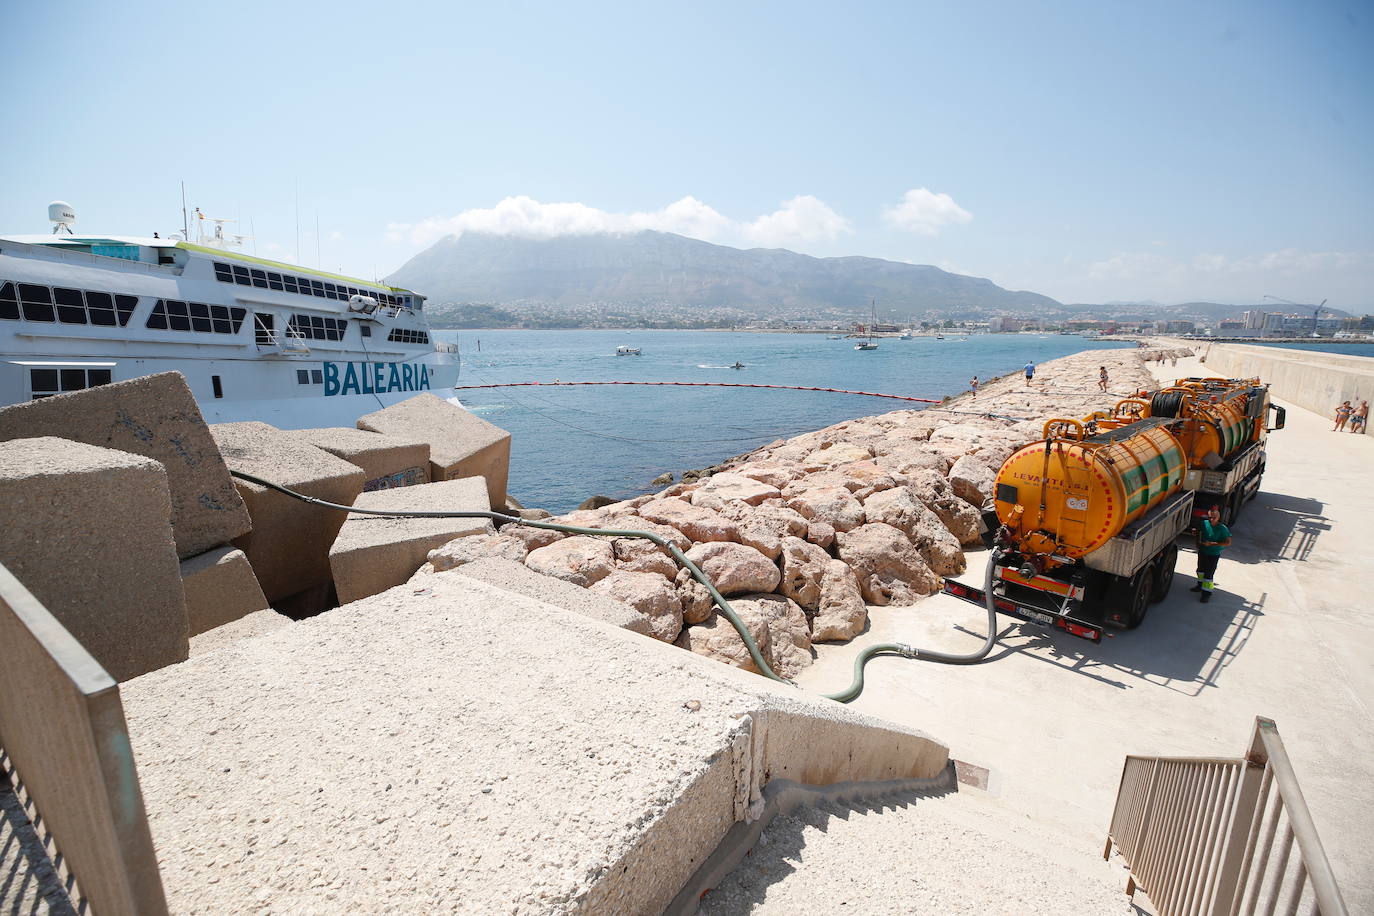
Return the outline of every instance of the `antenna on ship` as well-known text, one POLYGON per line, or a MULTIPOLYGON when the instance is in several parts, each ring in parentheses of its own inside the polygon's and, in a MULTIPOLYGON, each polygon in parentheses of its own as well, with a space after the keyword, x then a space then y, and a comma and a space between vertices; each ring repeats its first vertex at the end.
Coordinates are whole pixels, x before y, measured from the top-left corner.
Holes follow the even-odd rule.
POLYGON ((54 224, 52 234, 57 235, 62 234, 73 235, 72 226, 76 220, 76 215, 72 206, 64 201, 53 201, 48 208, 48 218, 54 224))
POLYGON ((183 240, 189 242, 189 224, 187 210, 185 188, 185 183, 183 179, 180 183, 181 187, 183 218, 183 240))

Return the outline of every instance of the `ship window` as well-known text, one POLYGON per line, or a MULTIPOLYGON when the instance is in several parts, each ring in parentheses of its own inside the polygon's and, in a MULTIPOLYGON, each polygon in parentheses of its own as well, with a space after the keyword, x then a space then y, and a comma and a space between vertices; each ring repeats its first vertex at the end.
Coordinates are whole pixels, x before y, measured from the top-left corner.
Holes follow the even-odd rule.
POLYGON ((214 262, 214 268, 217 280, 224 282, 233 282, 233 275, 230 266, 221 262, 214 262))
POLYGON ((30 369, 30 389, 31 397, 36 400, 58 394, 76 391, 109 383, 112 377, 111 369, 107 368, 93 368, 74 367, 60 369, 54 368, 30 369))
POLYGON ((192 329, 199 332, 211 332, 215 329, 209 315, 209 306, 204 303, 189 303, 189 312, 192 324, 192 329))
POLYGON ((311 280, 310 283, 314 297, 324 297, 325 294, 323 282, 316 280, 311 280))
POLYGON ((186 331, 191 329, 191 325, 186 302, 178 300, 167 300, 166 304, 169 328, 173 330, 186 331))
POLYGON ((283 275, 283 282, 285 291, 292 293, 298 293, 297 279, 294 276, 288 275, 283 275))
POLYGON ((311 382, 314 384, 323 384, 323 374, 321 369, 311 369, 311 382))
POLYGON ((338 294, 337 289, 334 284, 326 282, 324 284, 325 296, 330 299, 338 299, 338 294))
POLYGON ((310 384, 310 375, 309 370, 305 369, 296 370, 298 384, 310 384))
POLYGON ((250 269, 252 280, 252 285, 257 288, 268 288, 268 285, 265 271, 258 269, 250 269))
POLYGON ((230 307, 229 311, 232 329, 231 333, 238 334, 246 315, 246 309, 239 307, 230 307))
POLYGON ((20 283, 19 288, 22 303, 24 318, 33 321, 51 322, 55 320, 50 291, 47 287, 30 284, 20 283))
POLYGON ((154 308, 147 321, 146 326, 149 329, 167 329, 166 307, 164 300, 158 300, 155 304, 154 308))
POLYGON ((86 324, 87 320, 84 299, 80 290, 65 288, 55 288, 53 292, 55 301, 57 305, 57 317, 62 323, 79 324, 86 324))
POLYGON ((119 319, 119 324, 121 327, 127 325, 134 310, 139 300, 136 296, 116 294, 114 298, 119 319))
POLYGON ((92 325, 111 327, 117 325, 112 297, 109 293, 87 291, 85 295, 89 319, 92 325))
POLYGON ((360 330, 361 336, 366 337, 372 337, 372 327, 369 325, 360 325, 360 330))
POLYGON ((282 276, 278 273, 270 272, 267 275, 268 283, 271 290, 283 290, 282 276))
POLYGON ((213 394, 216 399, 219 399, 223 397, 223 391, 221 379, 221 376, 217 375, 211 375, 213 394))
POLYGON ((17 320, 20 315, 16 288, 13 282, 6 281, 0 288, 0 319, 11 320, 17 320))
POLYGON ((429 344, 429 336, 427 331, 396 328, 391 331, 387 338, 389 342, 396 342, 416 344, 429 344))
POLYGON ((233 332, 229 316, 229 312, 227 307, 218 305, 210 306, 210 313, 213 320, 213 330, 217 333, 229 334, 233 332))
POLYGON ((251 277, 247 268, 239 265, 234 265, 232 269, 233 271, 235 284, 247 286, 252 285, 251 277))

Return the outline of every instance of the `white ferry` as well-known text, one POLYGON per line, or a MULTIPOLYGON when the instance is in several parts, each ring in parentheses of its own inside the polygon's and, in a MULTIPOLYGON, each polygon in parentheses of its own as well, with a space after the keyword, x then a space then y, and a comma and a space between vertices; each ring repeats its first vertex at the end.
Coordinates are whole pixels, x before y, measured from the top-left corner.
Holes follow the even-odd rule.
POLYGON ((177 238, 76 235, 71 228, 76 215, 60 201, 49 208, 52 235, 0 236, 0 406, 170 370, 183 372, 208 422, 260 420, 281 428, 352 426, 359 416, 425 391, 454 401, 459 370, 458 355, 437 349, 423 314, 424 297, 409 290, 245 255, 222 232, 222 221, 198 244, 177 238))

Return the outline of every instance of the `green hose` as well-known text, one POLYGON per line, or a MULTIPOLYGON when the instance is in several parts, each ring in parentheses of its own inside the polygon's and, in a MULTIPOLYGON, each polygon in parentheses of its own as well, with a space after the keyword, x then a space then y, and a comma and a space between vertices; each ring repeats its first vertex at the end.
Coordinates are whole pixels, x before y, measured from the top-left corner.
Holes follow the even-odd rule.
MULTIPOLYGON (((665 550, 700 583, 707 589, 717 609, 733 627, 743 642, 753 662, 765 677, 796 687, 795 683, 778 675, 765 660, 747 628, 729 603, 700 568, 669 540, 656 533, 627 529, 589 528, 523 518, 519 516, 484 510, 460 511, 411 511, 364 509, 337 504, 306 495, 256 476, 230 469, 231 475, 313 505, 350 513, 388 517, 437 518, 477 518, 575 534, 606 537, 635 537, 647 539, 665 550)), ((979 661, 989 653, 995 641, 995 611, 991 597, 991 573, 993 566, 990 562, 988 580, 989 636, 981 651, 967 656, 957 656, 917 649, 901 643, 888 643, 867 647, 855 660, 853 680, 848 688, 835 694, 821 694, 826 698, 846 703, 858 697, 864 687, 864 668, 869 660, 881 654, 899 654, 905 657, 956 663, 979 661)))

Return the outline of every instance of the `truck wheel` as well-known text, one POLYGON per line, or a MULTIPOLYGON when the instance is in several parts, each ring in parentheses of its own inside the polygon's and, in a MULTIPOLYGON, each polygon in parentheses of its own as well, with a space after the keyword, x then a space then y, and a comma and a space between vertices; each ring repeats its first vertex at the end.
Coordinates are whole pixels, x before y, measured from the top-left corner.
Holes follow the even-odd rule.
POLYGON ((1229 519, 1226 523, 1228 527, 1236 521, 1240 515, 1245 502, 1244 495, 1244 489, 1240 486, 1233 492, 1229 500, 1229 519))
POLYGON ((1125 624, 1125 629, 1135 629, 1142 623, 1148 610, 1155 578, 1153 566, 1149 566, 1139 572, 1131 581, 1128 592, 1130 604, 1125 624))
POLYGON ((1153 579, 1150 599, 1151 603, 1159 603, 1166 598, 1171 588, 1174 577, 1176 564, 1179 551, 1177 544, 1170 544, 1160 556, 1158 562, 1153 579))

